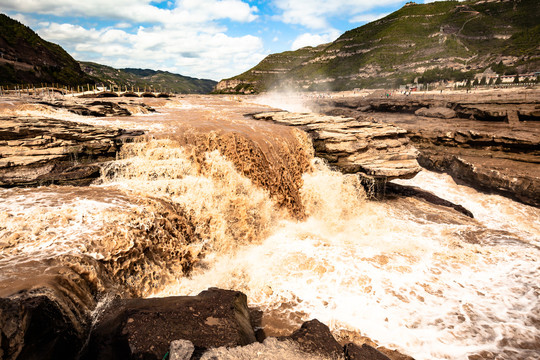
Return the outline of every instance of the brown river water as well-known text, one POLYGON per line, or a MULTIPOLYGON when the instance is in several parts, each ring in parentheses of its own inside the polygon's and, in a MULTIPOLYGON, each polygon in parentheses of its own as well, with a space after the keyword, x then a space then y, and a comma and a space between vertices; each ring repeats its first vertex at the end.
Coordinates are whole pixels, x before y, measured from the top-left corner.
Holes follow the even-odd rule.
POLYGON ((159 112, 120 118, 84 118, 60 111, 48 113, 34 109, 14 110, 99 125, 149 130, 145 139, 125 145, 117 160, 104 164, 101 179, 89 187, 52 187, 0 189, 0 293, 43 275, 51 267, 64 266, 84 274, 102 294, 113 286, 136 296, 192 295, 213 286, 245 292, 251 305, 265 311, 263 322, 268 335, 287 334, 305 320, 316 318, 328 325, 339 340, 358 341, 367 336, 383 346, 395 348, 418 359, 465 359, 476 353, 492 359, 540 359, 540 210, 499 196, 484 194, 454 183, 450 176, 424 171, 412 179, 396 181, 426 189, 473 212, 475 219, 411 198, 393 198, 380 201, 368 200, 357 178, 331 170, 322 160, 313 157, 310 140, 299 130, 252 120, 244 114, 269 110, 252 98, 189 96, 168 100, 145 100, 159 112), (97 272, 83 259, 99 262, 104 269, 97 272))

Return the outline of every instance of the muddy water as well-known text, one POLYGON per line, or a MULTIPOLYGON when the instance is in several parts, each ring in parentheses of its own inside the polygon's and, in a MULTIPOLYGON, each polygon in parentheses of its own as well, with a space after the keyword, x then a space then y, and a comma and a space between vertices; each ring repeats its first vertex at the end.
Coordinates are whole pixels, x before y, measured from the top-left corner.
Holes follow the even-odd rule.
POLYGON ((126 145, 117 160, 106 165, 99 182, 87 188, 56 187, 0 190, 0 289, 10 289, 22 274, 31 277, 35 263, 68 265, 77 270, 77 259, 90 258, 100 269, 86 275, 104 293, 112 283, 137 296, 191 295, 212 286, 245 291, 252 305, 267 311, 263 321, 267 334, 285 334, 305 320, 316 318, 326 323, 341 340, 363 341, 364 335, 385 346, 398 349, 419 359, 463 359, 472 354, 511 359, 538 359, 540 338, 540 210, 456 185, 446 176, 425 172, 408 182, 469 208, 475 215, 474 219, 413 199, 390 199, 380 202, 368 201, 356 177, 335 172, 311 155, 309 141, 303 134, 281 126, 251 121, 242 115, 266 108, 225 97, 188 97, 173 101, 155 100, 160 112, 127 118, 90 119, 67 117, 100 125, 150 129, 150 135, 140 142, 126 145))

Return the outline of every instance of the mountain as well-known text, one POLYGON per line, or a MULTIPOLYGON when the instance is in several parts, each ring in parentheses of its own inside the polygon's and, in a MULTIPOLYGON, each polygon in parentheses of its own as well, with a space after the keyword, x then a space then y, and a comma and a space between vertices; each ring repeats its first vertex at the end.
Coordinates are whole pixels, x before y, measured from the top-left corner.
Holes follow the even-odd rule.
POLYGON ((64 50, 58 45, 45 41, 29 28, 17 21, 3 14, 0 14, 0 85, 17 84, 56 83, 74 85, 86 83, 95 83, 93 79, 82 71, 78 63, 64 50))
POLYGON ((3 14, 0 14, 0 85, 20 85, 48 83, 55 83, 72 86, 77 85, 100 83, 122 86, 161 89, 181 93, 210 93, 218 82, 211 80, 193 78, 162 71, 135 69, 118 69, 94 63, 76 61, 59 45, 43 40, 34 31, 17 21, 3 14))
POLYGON ((131 88, 150 88, 151 86, 155 89, 160 89, 180 93, 210 93, 218 83, 212 80, 192 78, 164 71, 158 71, 147 69, 135 69, 131 68, 117 69, 107 66, 90 62, 80 62, 81 68, 88 74, 98 79, 102 83, 131 88))
POLYGON ((381 19, 346 32, 332 43, 269 55, 256 66, 244 73, 229 79, 222 80, 216 87, 216 92, 258 92, 280 87, 289 87, 307 90, 344 90, 369 87, 393 87, 410 82, 419 77, 421 81, 462 80, 490 68, 500 74, 515 74, 540 70, 540 25, 538 18, 540 11, 540 0, 477 0, 473 1, 438 1, 426 4, 409 3, 399 10, 381 19))

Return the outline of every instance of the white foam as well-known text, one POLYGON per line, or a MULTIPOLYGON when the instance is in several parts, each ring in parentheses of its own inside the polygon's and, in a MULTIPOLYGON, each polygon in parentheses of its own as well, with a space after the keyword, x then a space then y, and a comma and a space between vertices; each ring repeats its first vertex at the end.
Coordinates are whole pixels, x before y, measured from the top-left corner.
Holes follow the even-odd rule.
MULTIPOLYGON (((540 317, 538 289, 540 250, 520 242, 484 245, 464 242, 461 234, 485 228, 473 220, 459 224, 448 224, 406 216, 391 203, 362 203, 333 202, 335 182, 329 181, 328 186, 310 187, 311 197, 326 199, 326 207, 303 222, 283 222, 261 245, 245 247, 235 253, 219 254, 209 259, 188 279, 182 279, 158 295, 195 294, 211 286, 234 289, 245 292, 252 304, 287 318, 288 313, 300 314, 303 320, 315 318, 328 324, 335 334, 352 331, 372 338, 381 345, 396 348, 419 359, 460 359, 484 350, 491 351, 513 350, 521 342, 534 341, 540 334, 534 324, 540 317), (352 214, 348 206, 357 207, 352 214), (340 203, 343 209, 335 208, 340 203)), ((320 179, 331 176, 344 177, 319 171, 314 177, 320 179)))
POLYGON ((521 239, 528 241, 540 246, 540 209, 517 202, 503 196, 483 193, 469 187, 461 185, 457 185, 451 176, 423 170, 412 179, 406 180, 394 180, 394 182, 406 185, 413 185, 432 192, 442 198, 463 206, 473 213, 476 219, 480 221, 487 228, 508 231, 518 234, 521 239))

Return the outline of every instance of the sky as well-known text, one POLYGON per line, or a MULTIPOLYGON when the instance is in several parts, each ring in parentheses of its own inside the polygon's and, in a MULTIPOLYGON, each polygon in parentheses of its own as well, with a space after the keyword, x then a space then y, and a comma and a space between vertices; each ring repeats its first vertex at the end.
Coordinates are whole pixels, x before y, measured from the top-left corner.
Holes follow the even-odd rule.
POLYGON ((0 0, 0 11, 30 27, 46 40, 59 44, 77 60, 95 62, 117 68, 132 67, 167 71, 192 77, 218 80, 235 76, 248 70, 270 54, 331 42, 347 31, 382 17, 402 7, 406 1, 400 0, 153 0, 0 0))

